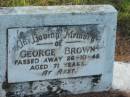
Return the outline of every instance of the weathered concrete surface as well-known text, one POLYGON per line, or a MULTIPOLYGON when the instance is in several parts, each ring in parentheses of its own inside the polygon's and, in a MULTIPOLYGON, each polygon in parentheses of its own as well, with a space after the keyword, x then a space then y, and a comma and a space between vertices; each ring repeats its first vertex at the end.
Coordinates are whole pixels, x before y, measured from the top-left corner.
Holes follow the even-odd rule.
POLYGON ((115 62, 114 66, 113 81, 113 89, 128 92, 130 93, 130 62, 115 62))
MULTIPOLYGON (((115 62, 114 65, 113 81, 112 85, 113 90, 124 91, 129 93, 130 89, 130 63, 126 62, 128 63, 120 62, 115 62)), ((30 83, 30 84, 33 84, 29 86, 29 85, 29 83, 17 84, 18 85, 12 85, 14 89, 14 87, 15 87, 14 91, 18 93, 19 94, 21 93, 26 94, 24 93, 29 94, 27 93, 31 94, 38 95, 34 97, 37 97, 39 95, 44 95, 42 94, 44 90, 45 91, 47 92, 44 94, 50 95, 47 93, 48 91, 46 87, 48 84, 48 86, 50 85, 49 82, 44 82, 40 81, 42 82, 36 82, 30 83)), ((52 86, 54 95, 56 92, 60 92, 62 94, 66 93, 70 94, 68 93, 74 92, 72 88, 76 89, 75 90, 75 91, 79 89, 80 88, 81 92, 83 90, 84 92, 84 88, 83 87, 87 86, 85 81, 84 83, 82 79, 81 80, 77 80, 73 79, 75 80, 71 80, 68 85, 71 85, 69 86, 70 88, 69 90, 72 92, 70 92, 66 91, 69 89, 68 88, 65 88, 67 89, 63 91, 61 88, 55 85, 52 86), (77 88, 78 84, 78 83, 77 82, 82 83, 81 86, 79 87, 78 86, 77 88), (83 86, 82 87, 82 89, 80 87, 83 86), (76 83, 77 83, 76 85, 75 83, 76 83)), ((6 90, 2 89, 2 84, 0 84, 0 97, 6 97, 4 96, 6 92, 4 91, 6 90)), ((59 86, 63 87, 62 85, 59 86)), ((68 86, 66 85, 66 87, 69 87, 68 86)), ((57 83, 58 85, 57 81, 55 84, 57 83)), ((13 91, 13 90, 9 90, 12 91, 13 91)), ((9 97, 11 97, 10 95, 9 97)), ((51 86, 50 87, 51 89, 51 86)), ((49 90, 49 87, 48 88, 49 90)))
POLYGON ((6 93, 2 86, 3 83, 0 83, 0 97, 5 97, 6 93))
MULTIPOLYGON (((2 97, 6 94, 6 97, 24 97, 28 95, 32 97, 40 97, 55 96, 67 94, 75 94, 89 92, 99 91, 103 91, 107 90, 111 88, 113 67, 114 57, 115 39, 116 33, 117 12, 112 6, 108 5, 87 6, 83 5, 85 6, 64 6, 56 7, 58 6, 52 7, 27 7, 5 8, 1 8, 0 13, 0 50, 1 48, 0 57, 0 79, 1 85, 0 89, 1 89, 0 93, 2 97), (8 56, 7 49, 8 43, 7 41, 9 37, 7 31, 8 33, 8 29, 16 28, 37 27, 51 26, 64 25, 70 26, 75 25, 99 25, 99 27, 103 27, 102 31, 101 29, 102 35, 103 51, 100 51, 102 55, 102 59, 101 64, 94 64, 89 66, 92 67, 85 72, 91 73, 86 76, 81 76, 73 78, 54 79, 50 80, 40 81, 34 81, 29 79, 29 77, 26 77, 31 82, 25 82, 9 83, 8 78, 8 74, 12 72, 8 72, 7 67, 13 64, 8 64, 8 56), (97 71, 101 72, 97 74, 97 71)), ((25 77, 26 74, 27 73, 18 76, 25 77)), ((15 77, 15 72, 13 72, 14 75, 15 77)))

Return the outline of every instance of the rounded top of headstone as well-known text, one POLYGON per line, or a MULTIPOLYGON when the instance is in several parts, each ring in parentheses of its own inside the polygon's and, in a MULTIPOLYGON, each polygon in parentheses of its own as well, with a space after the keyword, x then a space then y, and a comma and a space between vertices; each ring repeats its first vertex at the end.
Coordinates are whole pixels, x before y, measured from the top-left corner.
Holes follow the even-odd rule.
POLYGON ((24 14, 48 14, 63 13, 68 13, 75 14, 94 13, 113 13, 117 12, 115 8, 113 6, 109 5, 68 5, 64 6, 34 6, 18 7, 1 7, 0 10, 0 15, 9 15, 24 14))

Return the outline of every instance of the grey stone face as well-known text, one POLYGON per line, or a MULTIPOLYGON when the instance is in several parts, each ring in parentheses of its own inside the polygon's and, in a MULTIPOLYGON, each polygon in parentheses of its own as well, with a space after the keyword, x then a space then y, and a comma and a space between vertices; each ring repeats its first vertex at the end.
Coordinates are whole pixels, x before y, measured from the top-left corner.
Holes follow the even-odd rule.
POLYGON ((108 5, 98 5, 88 6, 85 5, 81 6, 67 6, 29 7, 3 8, 0 9, 0 50, 1 48, 0 57, 0 79, 1 85, 0 90, 3 91, 1 94, 7 94, 7 97, 22 97, 27 95, 40 97, 43 96, 50 96, 55 95, 55 96, 67 94, 76 94, 81 93, 98 91, 107 90, 111 87, 113 67, 114 55, 115 41, 115 37, 117 17, 117 12, 112 6, 108 5))

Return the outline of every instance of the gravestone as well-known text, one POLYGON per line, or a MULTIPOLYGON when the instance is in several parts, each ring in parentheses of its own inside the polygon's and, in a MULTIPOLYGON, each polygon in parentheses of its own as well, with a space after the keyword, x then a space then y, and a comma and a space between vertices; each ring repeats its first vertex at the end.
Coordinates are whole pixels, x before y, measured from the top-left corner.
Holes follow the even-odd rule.
POLYGON ((75 94, 88 92, 101 91, 107 90, 111 88, 113 67, 114 57, 114 53, 116 32, 117 12, 111 5, 77 5, 73 6, 58 6, 36 7, 26 7, 4 8, 0 8, 0 50, 1 48, 0 57, 0 82, 6 84, 4 88, 9 85, 7 94, 9 95, 17 95, 21 96, 26 95, 46 95, 57 94, 55 95, 64 94, 75 94))

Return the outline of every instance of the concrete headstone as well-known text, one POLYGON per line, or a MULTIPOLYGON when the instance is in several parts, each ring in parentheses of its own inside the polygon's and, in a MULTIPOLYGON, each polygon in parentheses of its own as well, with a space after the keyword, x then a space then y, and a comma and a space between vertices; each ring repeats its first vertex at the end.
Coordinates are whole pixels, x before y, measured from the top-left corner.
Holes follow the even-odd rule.
POLYGON ((117 11, 110 5, 93 5, 89 6, 85 5, 78 5, 74 6, 58 6, 36 7, 26 7, 4 8, 0 8, 0 71, 0 82, 16 83, 16 87, 18 82, 24 82, 29 83, 26 81, 37 81, 42 80, 45 88, 47 87, 46 80, 50 81, 55 80, 52 84, 59 85, 55 83, 59 83, 61 88, 70 91, 75 94, 75 93, 79 93, 96 91, 107 90, 111 87, 114 57, 115 40, 116 34, 117 11), (67 84, 62 84, 62 82, 65 83, 67 84))

